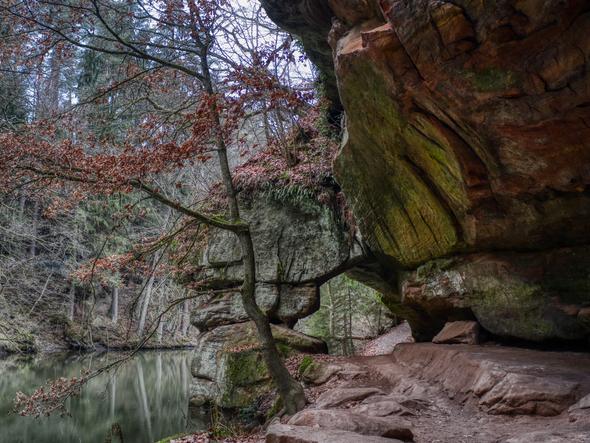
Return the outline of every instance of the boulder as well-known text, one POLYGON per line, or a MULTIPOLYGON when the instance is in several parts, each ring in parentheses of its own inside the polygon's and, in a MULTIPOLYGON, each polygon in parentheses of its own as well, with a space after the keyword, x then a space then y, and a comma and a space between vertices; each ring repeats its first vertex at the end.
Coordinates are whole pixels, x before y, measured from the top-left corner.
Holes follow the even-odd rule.
POLYGON ((443 329, 432 340, 433 343, 448 344, 465 344, 474 345, 479 343, 479 323, 472 321, 457 321, 446 323, 443 329))
MULTIPOLYGON (((194 357, 191 367, 193 378, 191 386, 191 402, 197 404, 214 403, 225 408, 233 408, 249 406, 261 396, 272 389, 272 383, 261 354, 256 329, 252 322, 248 322, 217 327, 200 335, 194 353, 194 357)), ((327 348, 324 342, 284 327, 273 325, 272 330, 280 351, 284 358, 298 352, 313 353, 326 352, 327 348)))
MULTIPOLYGON (((255 249, 257 268, 256 282, 271 284, 285 284, 298 285, 324 279, 328 275, 341 268, 350 260, 352 252, 352 241, 348 233, 343 229, 338 217, 330 204, 321 204, 311 196, 306 202, 289 202, 279 201, 263 193, 259 193, 242 202, 244 219, 249 223, 255 249)), ((207 238, 207 246, 199 264, 207 269, 210 274, 205 276, 216 282, 218 287, 235 284, 235 280, 241 280, 241 268, 242 256, 236 234, 226 231, 212 229, 207 238)), ((331 198, 335 199, 333 192, 331 198)))
POLYGON ((304 426, 323 429, 335 429, 344 431, 353 432, 364 435, 373 435, 391 438, 396 438, 405 441, 413 441, 413 435, 410 423, 402 419, 397 418, 393 419, 391 418, 387 419, 368 416, 347 410, 334 409, 334 410, 309 409, 300 412, 293 416, 288 422, 289 425, 304 426))
MULTIPOLYGON (((201 299, 198 304, 191 312, 191 324, 198 328, 201 332, 208 331, 219 326, 248 321, 249 319, 244 309, 239 291, 232 290, 227 292, 215 295, 201 299)), ((273 285, 262 284, 258 284, 256 288, 256 298, 257 304, 262 311, 268 314, 276 310, 279 302, 279 292, 277 287, 273 285)))
POLYGON ((408 322, 404 321, 400 325, 396 326, 386 333, 367 343, 363 347, 359 355, 367 356, 386 355, 392 353, 397 345, 401 343, 412 343, 415 341, 413 337, 411 328, 408 322))
POLYGON ((366 436, 351 432, 330 429, 326 430, 302 426, 298 426, 279 424, 273 424, 268 429, 266 435, 266 443, 336 443, 401 443, 400 440, 375 436, 366 436))
MULTIPOLYGON (((303 202, 281 202, 264 193, 258 193, 242 201, 243 217, 249 222, 255 247, 257 276, 256 297, 258 304, 273 322, 279 322, 292 327, 299 319, 309 316, 320 307, 319 287, 328 279, 364 260, 363 252, 356 244, 334 210, 335 200, 323 205, 312 197, 303 202)), ((248 317, 243 308, 239 291, 243 280, 242 254, 236 234, 227 231, 212 229, 207 233, 205 250, 197 259, 195 275, 186 276, 195 281, 203 282, 205 287, 215 290, 214 295, 204 298, 192 313, 191 321, 200 331, 207 331, 218 326, 247 321, 248 317)), ((335 199, 334 192, 327 188, 325 193, 335 199)))

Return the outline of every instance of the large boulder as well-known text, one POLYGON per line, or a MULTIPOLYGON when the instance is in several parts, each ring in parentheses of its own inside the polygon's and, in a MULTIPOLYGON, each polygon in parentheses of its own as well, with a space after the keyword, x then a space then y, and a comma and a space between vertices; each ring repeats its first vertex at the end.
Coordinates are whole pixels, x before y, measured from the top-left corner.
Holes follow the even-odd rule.
MULTIPOLYGON (((330 278, 364 260, 363 253, 342 223, 332 204, 321 204, 312 198, 305 202, 280 202, 262 192, 243 202, 243 216, 250 224, 256 256, 257 274, 256 298, 259 305, 272 321, 293 326, 298 319, 306 317, 319 309, 319 286, 330 278)), ((203 332, 220 325, 247 321, 248 317, 243 309, 239 291, 243 279, 242 254, 237 236, 231 232, 212 229, 207 237, 207 245, 198 262, 200 271, 192 280, 207 281, 207 286, 216 291, 209 297, 203 298, 192 314, 192 323, 203 332)))
MULTIPOLYGON (((217 327, 199 336, 191 368, 193 379, 191 386, 191 400, 193 404, 200 405, 207 403, 214 403, 224 408, 237 408, 250 406, 262 395, 271 391, 272 383, 262 356, 255 326, 251 321, 217 327)), ((297 352, 316 353, 326 352, 327 348, 323 341, 297 332, 287 328, 273 325, 272 332, 282 356, 287 357, 297 352)))
POLYGON ((406 305, 421 313, 413 318, 426 330, 434 332, 434 328, 440 328, 446 318, 469 319, 474 316, 485 329, 498 336, 515 337, 533 341, 539 341, 558 338, 565 340, 581 340, 590 336, 590 310, 586 309, 590 302, 590 248, 564 248, 540 253, 492 253, 467 255, 453 259, 445 259, 429 262, 406 276, 402 284, 402 296, 406 305))

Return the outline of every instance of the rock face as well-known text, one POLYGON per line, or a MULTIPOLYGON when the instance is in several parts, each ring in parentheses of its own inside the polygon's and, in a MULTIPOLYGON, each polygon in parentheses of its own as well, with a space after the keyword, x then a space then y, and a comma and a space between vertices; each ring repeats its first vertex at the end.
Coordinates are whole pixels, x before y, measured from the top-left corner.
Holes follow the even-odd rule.
MULTIPOLYGON (((296 203, 280 202, 259 194, 247 205, 244 215, 251 227, 257 262, 257 286, 256 295, 259 306, 277 323, 294 324, 298 319, 310 315, 319 308, 319 286, 332 277, 348 269, 363 260, 361 252, 342 225, 329 205, 321 205, 317 202, 296 203)), ((221 325, 247 321, 247 316, 238 297, 242 276, 242 256, 238 240, 234 233, 214 230, 209 234, 207 246, 199 263, 202 269, 196 280, 207 280, 209 287, 224 292, 202 300, 201 305, 192 313, 192 324, 204 331, 221 325)))
MULTIPOLYGON (((194 378, 191 385, 191 402, 196 405, 214 403, 224 408, 237 408, 251 406, 258 397, 272 389, 271 381, 261 354, 255 326, 250 322, 218 327, 201 335, 195 350, 191 371, 194 378)), ((326 343, 284 327, 273 325, 272 330, 280 350, 285 358, 295 352, 322 353, 327 352, 326 343)))
POLYGON ((582 246, 590 244, 590 77, 588 70, 590 51, 590 15, 585 0, 503 0, 499 2, 419 0, 326 0, 321 2, 265 0, 270 15, 289 30, 303 36, 304 46, 323 53, 331 44, 335 76, 346 117, 345 137, 335 164, 335 174, 352 207, 365 243, 379 260, 381 277, 389 283, 390 307, 409 321, 420 339, 429 339, 448 320, 477 318, 484 328, 495 334, 531 340, 559 339, 588 339, 590 332, 587 316, 590 299, 588 272, 589 257, 582 246), (450 255, 461 259, 457 269, 434 269, 416 291, 415 274, 406 274, 450 255), (545 274, 554 262, 568 262, 560 276, 545 274), (330 15, 333 24, 329 33, 324 32, 330 15), (472 273, 478 274, 475 283, 469 282, 472 273), (447 291, 458 283, 459 289, 447 291))
MULTIPOLYGON (((330 205, 321 205, 315 201, 293 203, 276 201, 260 193, 244 204, 243 216, 250 223, 257 261, 257 275, 256 298, 259 306, 274 324, 273 333, 284 357, 297 352, 324 353, 328 349, 323 341, 296 332, 290 329, 298 319, 308 316, 319 308, 319 286, 332 277, 363 261, 364 257, 339 221, 330 205)), ((261 395, 271 390, 271 382, 259 349, 256 332, 243 307, 239 291, 243 276, 241 250, 236 235, 225 231, 211 230, 207 237, 207 245, 199 260, 194 280, 206 282, 206 287, 211 289, 211 295, 203 298, 191 314, 191 323, 201 331, 192 366, 193 379, 191 396, 193 404, 214 403, 225 408, 238 408, 252 405, 261 395)))

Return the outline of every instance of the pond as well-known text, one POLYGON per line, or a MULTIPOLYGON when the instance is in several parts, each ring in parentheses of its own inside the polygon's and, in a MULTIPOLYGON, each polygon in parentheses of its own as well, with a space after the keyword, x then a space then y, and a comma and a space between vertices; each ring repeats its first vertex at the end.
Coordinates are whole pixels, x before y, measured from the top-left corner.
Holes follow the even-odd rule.
MULTIPOLYGON (((170 435, 207 429, 207 416, 206 412, 189 411, 189 392, 191 351, 144 352, 123 364, 117 371, 103 374, 89 382, 83 389, 79 397, 68 399, 67 406, 70 416, 55 416, 39 418, 23 417, 11 413, 16 392, 21 391, 28 394, 48 380, 57 378, 79 376, 82 370, 93 370, 122 356, 116 353, 108 353, 100 355, 61 355, 25 358, 15 357, 0 360, 0 442, 21 443, 103 443, 109 439, 113 425, 120 427, 124 443, 151 443, 170 435)), ((112 442, 120 441, 113 437, 112 442)))

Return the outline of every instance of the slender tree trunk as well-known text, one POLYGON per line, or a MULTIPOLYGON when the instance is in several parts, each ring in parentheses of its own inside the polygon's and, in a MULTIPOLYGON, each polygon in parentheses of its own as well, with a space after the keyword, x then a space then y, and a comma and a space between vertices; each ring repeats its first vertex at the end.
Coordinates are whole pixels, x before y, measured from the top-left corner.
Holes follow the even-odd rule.
POLYGON ((115 285, 112 289, 112 293, 111 312, 111 322, 116 325, 118 321, 119 301, 119 287, 115 285))
POLYGON ((165 322, 161 319, 159 320, 157 331, 157 339, 159 344, 161 344, 163 339, 164 323, 165 322))
MULTIPOLYGON (((246 312, 257 328, 263 358, 284 405, 285 412, 290 415, 297 412, 305 407, 306 400, 303 388, 289 373, 280 355, 273 336, 269 319, 257 305, 255 296, 256 278, 256 262, 253 242, 249 226, 244 225, 237 232, 244 258, 244 280, 241 290, 241 299, 246 312)), ((228 200, 231 220, 236 223, 240 221, 240 212, 227 155, 227 148, 224 139, 220 117, 216 104, 212 103, 210 110, 221 174, 228 200)), ((197 42, 201 47, 200 61, 205 91, 213 98, 216 92, 212 81, 208 58, 209 45, 196 36, 197 42)))
POLYGON ((345 334, 346 332, 347 354, 352 356, 354 353, 354 343, 352 337, 352 299, 351 292, 350 288, 347 288, 347 310, 346 327, 345 334))
POLYGON ((157 264, 159 260, 158 254, 155 254, 153 260, 150 277, 146 286, 143 301, 141 308, 140 317, 137 331, 139 336, 143 336, 145 327, 146 320, 150 302, 152 296, 153 288, 155 280, 155 273, 157 264))
POLYGON ((73 282, 70 285, 70 287, 68 297, 68 318, 71 322, 72 321, 74 320, 75 310, 75 286, 73 282))
POLYGON ((181 335, 186 338, 190 324, 189 300, 185 300, 183 304, 182 314, 181 331, 181 335))
POLYGON ((39 208, 39 203, 35 200, 33 211, 33 216, 31 228, 31 240, 29 248, 29 257, 34 258, 37 254, 37 245, 38 223, 40 209, 39 208))
POLYGON ((326 285, 326 292, 328 296, 329 304, 328 308, 329 310, 329 327, 328 325, 329 331, 329 336, 334 338, 335 334, 335 321, 334 302, 332 294, 332 291, 330 282, 329 281, 326 285))

